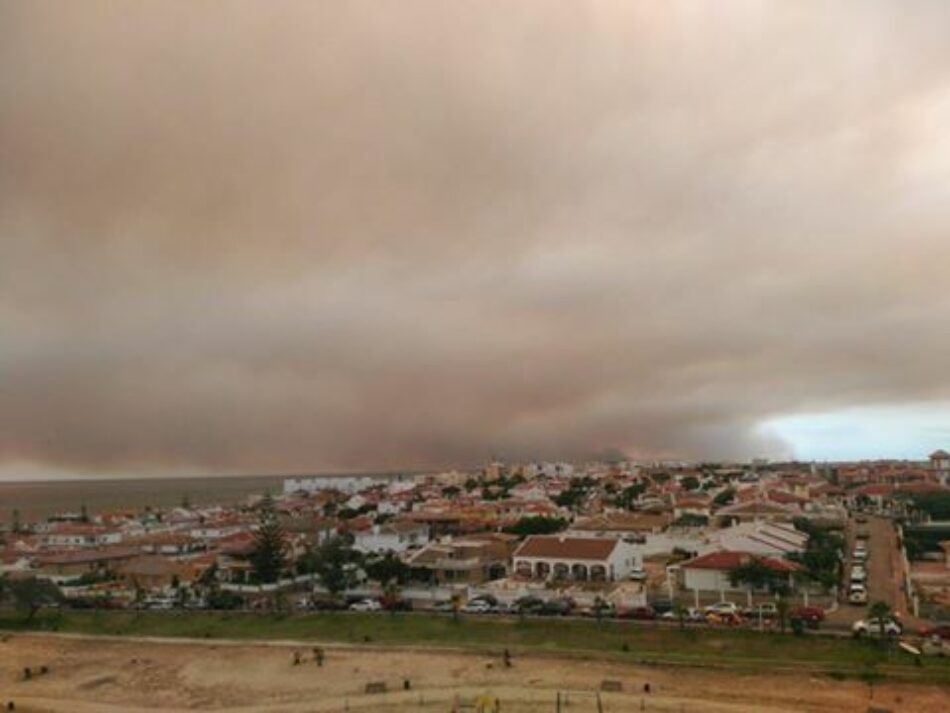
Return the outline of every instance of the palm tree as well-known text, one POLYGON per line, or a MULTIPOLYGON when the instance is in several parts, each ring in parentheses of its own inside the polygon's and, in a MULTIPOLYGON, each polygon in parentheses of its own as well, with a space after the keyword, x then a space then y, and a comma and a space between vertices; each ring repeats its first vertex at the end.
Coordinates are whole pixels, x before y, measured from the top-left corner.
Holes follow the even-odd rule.
POLYGON ((869 616, 873 619, 877 619, 881 641, 885 642, 885 624, 890 617, 892 612, 890 605, 883 601, 876 601, 869 609, 869 616))
POLYGON ((401 594, 401 588, 397 579, 393 578, 386 582, 383 589, 383 593, 389 609, 392 616, 395 616, 399 599, 401 594))
POLYGON ((779 595, 776 600, 776 612, 779 619, 781 633, 785 634, 789 608, 789 603, 787 599, 784 595, 779 595))
POLYGON ((680 628, 681 630, 685 629, 686 618, 688 611, 686 607, 679 603, 674 603, 673 608, 673 612, 679 622, 680 628))

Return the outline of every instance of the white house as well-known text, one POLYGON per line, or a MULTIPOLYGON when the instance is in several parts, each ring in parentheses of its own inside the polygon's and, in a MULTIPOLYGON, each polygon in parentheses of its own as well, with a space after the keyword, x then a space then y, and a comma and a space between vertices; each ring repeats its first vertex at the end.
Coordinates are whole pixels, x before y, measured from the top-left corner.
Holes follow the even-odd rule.
POLYGON ((354 533, 354 549, 366 553, 383 553, 387 552, 402 553, 412 548, 426 545, 429 541, 429 527, 423 524, 411 522, 393 522, 380 525, 374 525, 371 529, 354 533))
POLYGON ((682 563, 680 569, 683 578, 682 583, 686 589, 704 591, 745 591, 749 588, 743 583, 734 586, 730 580, 731 572, 741 566, 756 562, 761 563, 778 574, 787 576, 789 585, 793 585, 792 575, 803 568, 796 563, 782 559, 770 557, 759 557, 746 552, 719 551, 706 554, 682 563))
POLYGON ((535 535, 527 538, 513 554, 514 572, 520 576, 538 579, 566 579, 578 581, 615 581, 627 578, 633 569, 642 567, 642 557, 635 546, 620 539, 611 537, 573 537, 561 535, 535 535))

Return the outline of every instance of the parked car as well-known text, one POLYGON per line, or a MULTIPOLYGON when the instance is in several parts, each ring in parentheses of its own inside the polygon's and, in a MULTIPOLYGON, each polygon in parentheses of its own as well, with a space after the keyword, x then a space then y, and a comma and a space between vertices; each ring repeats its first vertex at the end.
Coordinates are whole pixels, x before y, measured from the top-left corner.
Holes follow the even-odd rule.
POLYGON ((552 599, 544 601, 538 613, 549 616, 564 616, 569 614, 573 608, 573 602, 569 599, 563 597, 558 599, 552 599))
POLYGON ((824 621, 826 614, 823 608, 815 606, 803 606, 793 609, 790 613, 790 618, 798 618, 812 624, 816 624, 824 621))
POLYGON ((868 596, 866 589, 861 585, 853 585, 849 591, 848 600, 849 604, 862 605, 867 604, 868 596))
POLYGON ((367 612, 374 612, 382 610, 382 605, 377 600, 368 598, 353 603, 349 607, 350 611, 367 612))
POLYGON ((706 612, 705 619, 707 623, 715 625, 715 624, 733 626, 737 626, 743 624, 743 619, 738 612, 720 611, 706 612))
POLYGON ((673 601, 667 598, 662 598, 658 599, 651 599, 649 604, 658 615, 668 612, 673 610, 673 601))
POLYGON ((867 517, 863 515, 857 515, 855 519, 856 523, 860 524, 864 524, 867 523, 867 517))
POLYGON ((646 572, 643 568, 635 568, 631 570, 629 575, 629 579, 635 581, 645 581, 648 576, 646 572))
POLYGON ((384 597, 380 602, 383 608, 389 611, 413 611, 414 607, 411 600, 402 598, 388 598, 384 597))
POLYGON ((498 599, 494 595, 488 594, 483 594, 475 596, 469 599, 469 603, 476 602, 484 602, 491 606, 498 604, 498 599))
POLYGON ((648 605, 634 607, 621 611, 619 615, 620 618, 639 620, 652 620, 656 619, 657 615, 654 609, 648 605))
POLYGON ((317 610, 340 610, 348 608, 346 604, 338 600, 328 599, 313 599, 310 604, 310 608, 317 610))
POLYGON ((705 607, 704 612, 707 614, 728 614, 739 615, 739 608, 734 602, 722 601, 705 607))
POLYGON ((774 618, 778 615, 777 605, 773 602, 767 602, 753 607, 742 610, 742 614, 748 617, 755 618, 762 616, 762 618, 769 619, 774 618))
MULTIPOLYGON (((690 607, 683 612, 683 620, 692 623, 705 621, 705 618, 701 610, 693 607, 690 607)), ((662 613, 659 618, 666 621, 679 621, 679 613, 675 610, 671 609, 662 613)))
POLYGON ((490 613, 492 609, 492 605, 488 602, 484 600, 472 600, 465 604, 461 609, 462 612, 472 614, 485 614, 490 613))
POLYGON ((937 638, 943 640, 950 641, 950 623, 945 623, 932 626, 922 627, 918 632, 921 637, 929 639, 937 638))
MULTIPOLYGON (((614 617, 616 614, 616 607, 612 602, 604 601, 600 606, 599 616, 605 618, 614 617)), ((574 613, 580 616, 589 617, 598 617, 598 611, 596 605, 591 605, 579 608, 574 613)))
MULTIPOLYGON (((880 636, 880 619, 859 620, 852 625, 852 634, 858 637, 867 635, 874 636, 880 636)), ((902 632, 902 628, 901 624, 892 618, 884 619, 884 632, 886 636, 899 636, 902 632)))
POLYGON ((950 640, 946 639, 932 638, 928 638, 921 641, 920 649, 923 654, 929 656, 935 656, 946 657, 950 656, 950 640))
POLYGON ((447 613, 451 613, 455 611, 455 606, 452 601, 441 601, 433 605, 432 610, 436 612, 447 613))
POLYGON ((512 608, 516 613, 523 614, 539 614, 544 605, 544 601, 537 596, 527 595, 515 601, 512 608))

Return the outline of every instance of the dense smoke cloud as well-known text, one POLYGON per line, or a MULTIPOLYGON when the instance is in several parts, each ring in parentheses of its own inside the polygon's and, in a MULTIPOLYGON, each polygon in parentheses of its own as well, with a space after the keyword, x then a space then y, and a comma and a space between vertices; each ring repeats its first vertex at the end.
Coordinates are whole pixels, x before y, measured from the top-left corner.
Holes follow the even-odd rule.
POLYGON ((289 472, 469 464, 491 456, 567 458, 616 448, 632 454, 713 458, 788 454, 788 445, 764 437, 757 425, 783 413, 949 397, 950 225, 950 8, 944 3, 593 3, 412 1, 393 3, 1 2, 0 13, 0 462, 79 472, 289 472))

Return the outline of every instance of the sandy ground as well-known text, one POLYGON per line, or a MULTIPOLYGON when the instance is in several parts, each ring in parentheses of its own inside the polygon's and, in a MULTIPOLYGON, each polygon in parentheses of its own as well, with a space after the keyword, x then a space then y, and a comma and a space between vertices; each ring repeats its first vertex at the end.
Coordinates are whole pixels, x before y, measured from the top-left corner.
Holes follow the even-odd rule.
POLYGON ((687 669, 649 668, 606 662, 517 656, 509 669, 499 659, 475 654, 337 647, 327 647, 323 668, 316 665, 309 647, 244 644, 239 645, 91 639, 17 635, 0 642, 0 706, 14 700, 17 711, 77 712, 222 710, 255 712, 349 711, 451 711, 457 696, 463 705, 486 693, 499 699, 503 713, 555 711, 557 694, 561 691, 564 713, 597 711, 595 692, 605 678, 621 682, 623 692, 602 694, 604 713, 645 710, 681 713, 771 713, 798 711, 867 711, 869 703, 896 712, 933 713, 950 710, 950 689, 913 684, 876 684, 870 701, 868 684, 802 675, 750 675, 687 669), (23 668, 45 666, 50 672, 23 681, 23 668), (365 694, 368 682, 385 682, 388 693, 365 694), (304 654, 304 664, 293 665, 294 651, 304 654), (402 690, 405 677, 411 681, 411 691, 402 690), (652 692, 643 694, 643 687, 648 681, 652 692))

